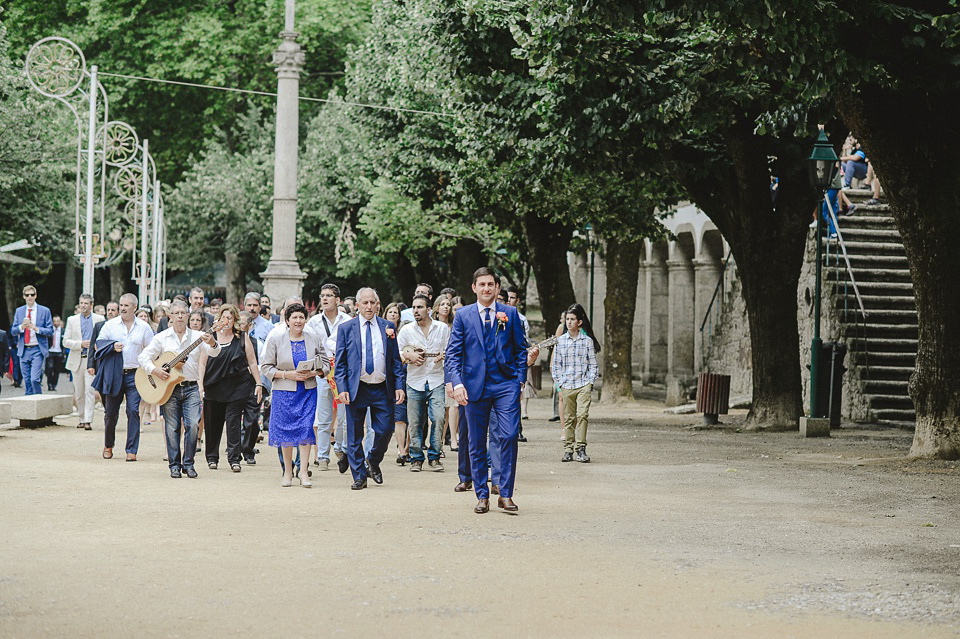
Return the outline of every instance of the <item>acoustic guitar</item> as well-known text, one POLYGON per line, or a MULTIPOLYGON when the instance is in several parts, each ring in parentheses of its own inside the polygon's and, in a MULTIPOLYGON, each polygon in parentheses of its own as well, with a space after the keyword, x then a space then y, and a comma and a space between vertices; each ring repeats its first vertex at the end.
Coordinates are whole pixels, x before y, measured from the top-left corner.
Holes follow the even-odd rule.
MULTIPOLYGON (((164 370, 170 375, 165 381, 156 376, 147 373, 142 367, 138 368, 135 374, 135 384, 142 401, 155 405, 163 405, 168 401, 176 386, 185 379, 181 369, 192 351, 202 343, 202 336, 183 349, 179 354, 171 351, 162 352, 153 360, 154 366, 164 370)), ((220 321, 215 323, 203 335, 212 335, 226 324, 226 318, 222 317, 220 321)))

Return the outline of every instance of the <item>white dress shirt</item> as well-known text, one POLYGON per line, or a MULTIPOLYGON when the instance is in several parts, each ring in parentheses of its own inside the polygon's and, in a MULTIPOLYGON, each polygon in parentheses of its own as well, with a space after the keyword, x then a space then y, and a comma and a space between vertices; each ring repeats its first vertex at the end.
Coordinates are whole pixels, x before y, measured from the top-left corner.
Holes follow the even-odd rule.
POLYGON ((386 381, 385 350, 379 326, 375 317, 368 321, 359 315, 359 323, 361 339, 361 372, 360 381, 369 384, 379 384, 386 381), (371 324, 371 336, 373 340, 372 346, 374 362, 374 372, 366 374, 367 366, 366 356, 367 340, 367 324, 371 324))
POLYGON ((153 331, 149 324, 135 317, 130 330, 124 323, 121 316, 105 321, 97 340, 113 340, 124 345, 122 352, 124 369, 138 368, 139 364, 138 357, 147 346, 154 335, 153 331))
MULTIPOLYGON (((186 328, 182 339, 178 337, 173 327, 167 329, 154 336, 140 354, 138 358, 139 365, 150 375, 156 368, 152 360, 165 351, 179 354, 188 346, 201 337, 202 332, 186 328)), ((202 349, 210 357, 217 357, 222 349, 216 341, 214 347, 204 343, 190 353, 180 370, 184 376, 184 381, 197 381, 199 373, 199 361, 202 349)))
POLYGON ((322 311, 309 319, 306 326, 311 329, 320 339, 325 351, 325 355, 328 359, 335 357, 338 328, 341 324, 351 319, 350 315, 338 310, 336 318, 332 321, 322 311))
MULTIPOLYGON (((24 320, 29 319, 35 327, 37 324, 37 312, 38 310, 35 304, 33 306, 29 305, 26 305, 26 311, 24 316, 24 320)), ((25 341, 24 346, 38 346, 38 340, 36 328, 33 328, 29 330, 30 337, 29 341, 25 341)))
MULTIPOLYGON (((438 321, 431 321, 426 337, 418 323, 407 324, 400 331, 397 338, 399 350, 409 346, 417 347, 428 353, 444 353, 450 336, 450 329, 445 323, 438 321)), ((428 386, 431 390, 442 386, 444 382, 444 373, 442 361, 438 364, 435 357, 425 358, 424 364, 420 365, 407 364, 407 386, 418 391, 426 391, 428 386)))

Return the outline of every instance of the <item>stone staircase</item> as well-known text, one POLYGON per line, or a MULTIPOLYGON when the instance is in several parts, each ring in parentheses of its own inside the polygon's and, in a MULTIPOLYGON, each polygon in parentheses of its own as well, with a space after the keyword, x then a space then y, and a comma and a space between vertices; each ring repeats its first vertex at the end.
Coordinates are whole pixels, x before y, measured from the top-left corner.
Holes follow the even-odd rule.
POLYGON ((830 242, 830 264, 825 273, 825 283, 833 287, 843 334, 849 350, 848 364, 857 375, 874 419, 912 428, 916 419, 914 406, 908 392, 908 381, 916 366, 918 327, 915 299, 904 247, 887 204, 869 205, 864 203, 872 196, 867 190, 849 190, 846 195, 858 206, 852 215, 840 217, 839 224, 849 258, 851 269, 859 289, 866 313, 866 322, 860 316, 858 303, 836 243, 830 242))

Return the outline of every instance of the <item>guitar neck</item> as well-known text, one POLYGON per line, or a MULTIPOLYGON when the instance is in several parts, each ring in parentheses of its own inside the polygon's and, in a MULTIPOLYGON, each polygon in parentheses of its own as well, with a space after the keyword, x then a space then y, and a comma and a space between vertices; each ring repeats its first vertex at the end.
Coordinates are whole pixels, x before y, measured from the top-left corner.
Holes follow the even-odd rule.
POLYGON ((178 355, 168 363, 168 367, 171 368, 181 363, 186 361, 192 351, 200 345, 204 336, 212 335, 212 331, 205 332, 196 340, 187 347, 178 355))

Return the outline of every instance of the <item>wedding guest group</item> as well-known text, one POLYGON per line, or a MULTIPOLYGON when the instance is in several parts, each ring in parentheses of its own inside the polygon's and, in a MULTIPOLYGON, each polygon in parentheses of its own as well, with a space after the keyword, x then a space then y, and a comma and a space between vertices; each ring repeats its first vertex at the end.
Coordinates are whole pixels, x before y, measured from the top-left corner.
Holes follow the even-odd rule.
MULTIPOLYGON (((383 305, 376 289, 365 287, 346 297, 335 283, 322 284, 313 316, 298 296, 285 299, 275 314, 268 296, 252 291, 243 296, 242 309, 215 298, 208 304, 200 286, 152 306, 141 306, 133 293, 107 303, 100 315, 91 295, 82 295, 63 327, 37 299, 36 288, 27 285, 11 331, 28 393, 39 392, 40 373, 61 353, 72 380, 80 429, 91 430, 97 395, 104 404, 104 459, 112 459, 121 407, 125 406, 127 431, 124 446, 127 461, 137 461, 141 431, 140 407, 143 402, 135 380, 138 369, 170 394, 143 393, 161 405, 165 458, 171 478, 200 477, 195 459, 203 443, 205 471, 217 471, 225 448, 227 465, 238 474, 242 464, 255 465, 262 426, 268 445, 277 449, 281 487, 313 487, 311 466, 327 471, 334 456, 340 473, 350 472, 350 489, 357 491, 385 482, 382 463, 395 436, 397 465, 414 471, 444 472, 445 444, 457 455, 456 493, 472 492, 478 501, 472 510, 480 515, 490 511, 490 495, 498 495, 498 509, 516 515, 517 456, 526 412, 528 369, 539 357, 539 347, 531 345, 529 322, 519 310, 521 299, 516 287, 502 288, 499 274, 487 266, 474 272, 471 288, 478 302, 466 305, 454 289, 444 287, 435 298, 432 284, 417 283, 409 308, 400 301, 383 305)), ((583 308, 574 303, 563 315, 563 329, 552 359, 552 373, 562 397, 564 460, 585 462, 591 389, 598 373, 596 354, 600 348, 583 308)), ((56 375, 48 375, 48 389, 56 386, 56 375)))

